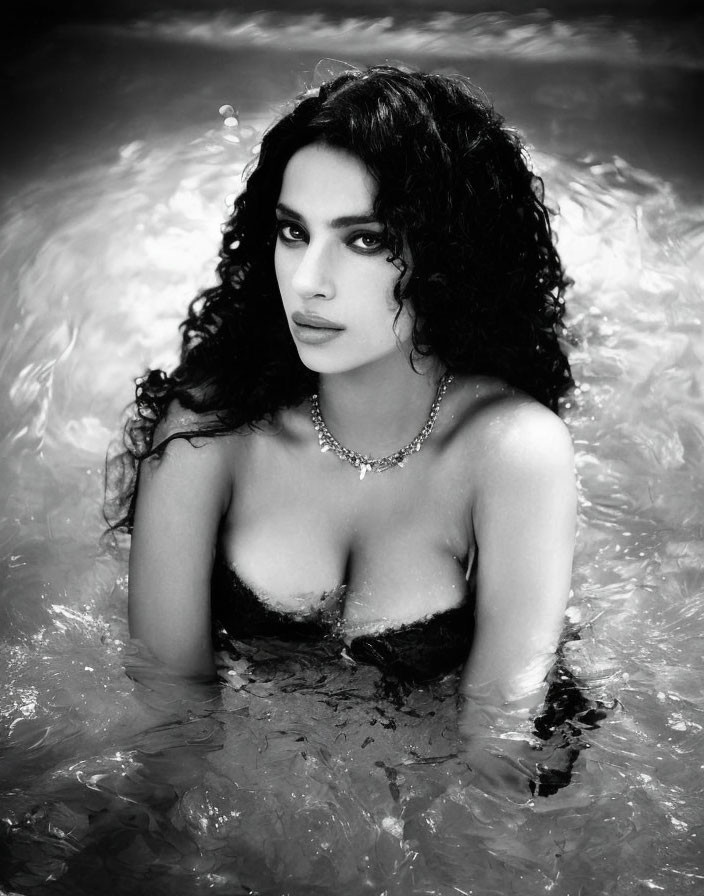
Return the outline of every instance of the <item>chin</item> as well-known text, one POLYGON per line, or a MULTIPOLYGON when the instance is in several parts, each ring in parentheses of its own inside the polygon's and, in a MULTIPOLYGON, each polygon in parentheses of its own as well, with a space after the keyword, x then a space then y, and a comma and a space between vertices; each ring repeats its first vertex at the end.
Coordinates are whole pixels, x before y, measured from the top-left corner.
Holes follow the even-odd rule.
POLYGON ((312 352, 299 352, 299 357, 304 366, 310 370, 320 375, 336 375, 362 373, 364 371, 372 372, 376 371, 382 380, 384 377, 383 366, 392 360, 391 356, 387 354, 359 359, 342 359, 331 354, 325 356, 322 352, 316 355, 312 352))
POLYGON ((318 374, 335 374, 344 373, 356 368, 356 364, 352 367, 336 362, 334 358, 326 358, 322 357, 322 353, 315 354, 311 352, 299 350, 299 357, 302 364, 309 370, 318 374))

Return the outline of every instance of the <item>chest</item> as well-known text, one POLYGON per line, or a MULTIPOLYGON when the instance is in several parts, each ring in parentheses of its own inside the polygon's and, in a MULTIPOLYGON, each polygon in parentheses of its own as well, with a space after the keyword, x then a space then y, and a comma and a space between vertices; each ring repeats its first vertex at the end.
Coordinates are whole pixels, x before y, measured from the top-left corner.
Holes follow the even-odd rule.
POLYGON ((301 456, 271 442, 259 444, 249 443, 232 476, 237 485, 221 533, 220 553, 256 591, 280 609, 304 613, 318 604, 322 593, 344 590, 344 617, 349 628, 369 631, 393 623, 402 624, 461 605, 466 592, 466 575, 472 548, 466 481, 446 469, 446 460, 430 452, 411 457, 405 466, 360 478, 351 467, 328 455, 301 456))

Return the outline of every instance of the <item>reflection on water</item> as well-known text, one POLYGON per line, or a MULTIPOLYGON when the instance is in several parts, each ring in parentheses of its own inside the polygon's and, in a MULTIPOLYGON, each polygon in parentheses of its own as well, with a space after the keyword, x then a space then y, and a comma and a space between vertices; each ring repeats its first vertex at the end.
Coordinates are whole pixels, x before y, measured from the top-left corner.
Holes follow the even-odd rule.
MULTIPOLYGON (((133 133, 94 154, 90 141, 76 139, 72 153, 54 162, 50 177, 34 170, 6 203, 0 239, 2 266, 2 472, 3 644, 0 883, 19 893, 215 893, 536 894, 698 892, 702 883, 700 846, 704 808, 699 752, 703 721, 701 640, 704 633, 704 506, 701 289, 704 278, 704 218, 696 181, 687 188, 622 154, 573 152, 575 133, 560 134, 560 114, 551 123, 535 122, 534 166, 544 174, 567 268, 576 281, 571 304, 572 358, 578 389, 563 410, 576 444, 582 501, 570 618, 583 637, 564 646, 569 663, 592 699, 619 703, 597 731, 588 731, 569 786, 553 796, 511 803, 483 791, 456 755, 455 706, 452 680, 404 694, 386 693, 373 670, 292 651, 224 658, 220 691, 183 693, 172 681, 149 678, 127 646, 124 561, 100 551, 102 459, 136 374, 147 365, 169 365, 175 357, 177 324, 196 289, 210 283, 220 223, 272 106, 265 98, 237 107, 237 89, 213 102, 208 125, 181 124, 168 113, 140 138, 133 133)), ((283 102, 303 63, 294 55, 262 56, 249 73, 270 66, 283 102)), ((551 70, 538 68, 512 98, 517 107, 542 79, 545 92, 558 90, 551 70)), ((196 80, 182 104, 201 105, 205 82, 196 80)), ((498 84, 516 81, 507 63, 498 84)), ((581 102, 595 101, 587 82, 581 102)))

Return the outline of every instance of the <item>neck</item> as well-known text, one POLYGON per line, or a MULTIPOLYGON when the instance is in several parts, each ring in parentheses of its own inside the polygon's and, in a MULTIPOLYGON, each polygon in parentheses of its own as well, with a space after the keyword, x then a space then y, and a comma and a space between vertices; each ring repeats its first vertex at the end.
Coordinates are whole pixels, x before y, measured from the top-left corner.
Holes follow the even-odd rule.
POLYGON ((408 443, 416 436, 426 421, 443 371, 435 358, 421 358, 416 365, 417 372, 410 365, 408 355, 399 350, 396 354, 352 371, 336 374, 321 374, 318 391, 321 413, 329 430, 344 446, 362 454, 379 457, 392 453, 408 443))

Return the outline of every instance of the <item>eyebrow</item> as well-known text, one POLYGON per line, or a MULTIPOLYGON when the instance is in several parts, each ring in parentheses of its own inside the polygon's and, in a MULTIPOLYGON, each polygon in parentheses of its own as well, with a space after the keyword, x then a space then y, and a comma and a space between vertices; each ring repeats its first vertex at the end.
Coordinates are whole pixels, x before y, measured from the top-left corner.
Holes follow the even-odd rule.
MULTIPOLYGON (((377 217, 372 213, 350 215, 334 218, 330 223, 332 227, 337 229, 346 227, 357 224, 379 224, 377 217)), ((304 222, 303 216, 282 203, 278 203, 276 209, 277 211, 302 223, 304 222)))

